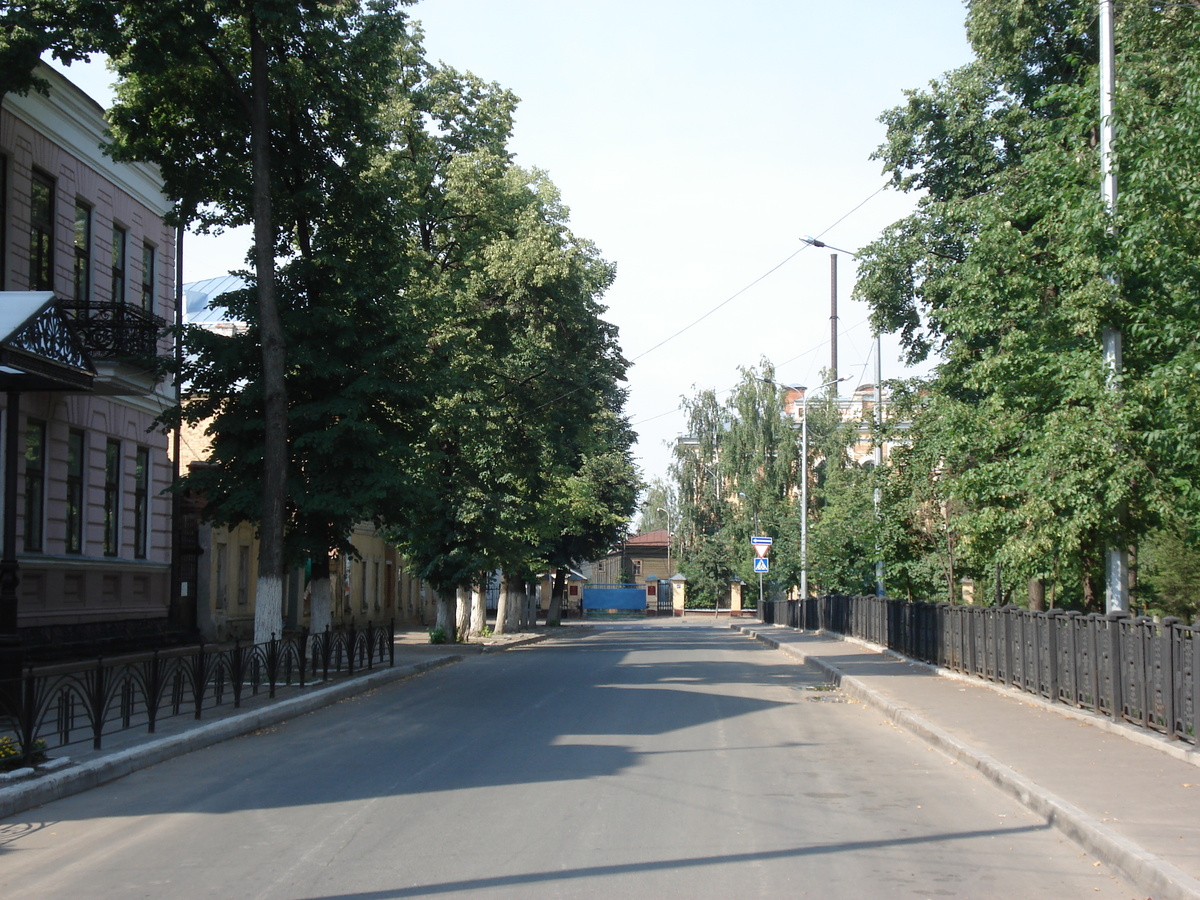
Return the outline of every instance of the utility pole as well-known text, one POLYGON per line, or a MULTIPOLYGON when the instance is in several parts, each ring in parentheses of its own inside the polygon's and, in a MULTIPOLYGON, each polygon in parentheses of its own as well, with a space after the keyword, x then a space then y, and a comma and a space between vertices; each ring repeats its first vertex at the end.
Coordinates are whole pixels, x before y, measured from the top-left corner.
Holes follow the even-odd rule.
POLYGON ((831 350, 830 377, 830 383, 834 385, 834 391, 837 391, 836 385, 838 381, 838 346, 837 307, 838 303, 837 290, 837 253, 830 253, 830 286, 831 308, 830 322, 831 332, 830 344, 831 350))
MULTIPOLYGON (((876 432, 874 452, 875 478, 879 479, 883 460, 882 433, 883 422, 882 395, 881 334, 876 331, 874 394, 874 417, 876 432)), ((881 545, 877 536, 876 545, 876 597, 885 597, 884 566, 881 545)), ((877 484, 874 490, 874 509, 877 529, 881 520, 881 489, 877 484)))
MULTIPOLYGON (((1117 210, 1117 179, 1112 150, 1114 128, 1115 52, 1113 0, 1099 0, 1100 72, 1100 119, 1101 196, 1111 220, 1117 210)), ((1129 613, 1129 568, 1124 526, 1118 530, 1117 546, 1108 547, 1106 562, 1106 608, 1109 613, 1129 613)), ((1117 326, 1104 326, 1102 335, 1104 364, 1108 372, 1108 390, 1119 394, 1122 369, 1122 332, 1117 326)), ((1115 273, 1105 275, 1114 295, 1118 288, 1115 273)), ((1118 513, 1123 525, 1125 516, 1123 510, 1118 513)))

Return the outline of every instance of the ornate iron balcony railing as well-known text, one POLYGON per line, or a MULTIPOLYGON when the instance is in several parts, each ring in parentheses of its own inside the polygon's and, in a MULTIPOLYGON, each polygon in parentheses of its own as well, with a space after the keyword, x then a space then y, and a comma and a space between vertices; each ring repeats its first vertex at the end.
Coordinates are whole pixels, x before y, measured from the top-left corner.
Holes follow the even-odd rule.
POLYGON ((94 360, 149 361, 158 355, 158 340, 166 328, 166 322, 161 318, 129 304, 98 301, 61 300, 59 305, 70 319, 78 337, 94 360))

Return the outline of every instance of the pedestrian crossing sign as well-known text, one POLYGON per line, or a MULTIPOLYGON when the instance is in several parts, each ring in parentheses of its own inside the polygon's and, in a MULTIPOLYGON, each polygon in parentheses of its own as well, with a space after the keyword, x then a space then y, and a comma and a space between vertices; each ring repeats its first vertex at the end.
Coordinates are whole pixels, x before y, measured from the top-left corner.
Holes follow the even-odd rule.
POLYGON ((756 573, 766 574, 769 570, 769 560, 764 557, 758 557, 753 560, 753 571, 756 573))

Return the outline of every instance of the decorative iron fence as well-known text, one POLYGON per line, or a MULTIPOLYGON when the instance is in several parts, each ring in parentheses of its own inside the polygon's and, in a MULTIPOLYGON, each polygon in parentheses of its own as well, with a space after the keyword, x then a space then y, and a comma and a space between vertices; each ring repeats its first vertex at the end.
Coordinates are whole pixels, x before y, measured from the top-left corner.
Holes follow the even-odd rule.
POLYGON ((1175 618, 1161 619, 1057 610, 1033 612, 1013 606, 998 607, 919 603, 869 596, 829 595, 802 600, 785 600, 763 603, 762 622, 809 630, 824 630, 870 641, 920 661, 1039 695, 1049 701, 1089 710, 1189 743, 1196 743, 1196 708, 1200 693, 1200 625, 1189 625, 1175 618))
POLYGON ((205 645, 124 656, 26 668, 18 678, 0 681, 0 739, 14 742, 23 761, 30 762, 39 753, 90 740, 94 749, 100 749, 105 735, 140 727, 153 734, 160 719, 189 714, 199 721, 206 712, 222 707, 239 708, 245 698, 264 691, 272 699, 281 685, 303 688, 312 683, 380 666, 394 666, 394 622, 384 626, 367 625, 365 629, 326 630, 313 636, 304 632, 259 644, 205 645))

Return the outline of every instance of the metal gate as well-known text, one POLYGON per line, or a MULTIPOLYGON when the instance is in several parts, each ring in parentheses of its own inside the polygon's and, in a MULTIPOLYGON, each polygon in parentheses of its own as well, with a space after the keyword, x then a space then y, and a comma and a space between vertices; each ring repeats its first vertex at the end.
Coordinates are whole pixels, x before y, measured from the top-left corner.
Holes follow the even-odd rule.
POLYGON ((635 584, 596 584, 588 583, 583 587, 582 600, 584 615, 590 612, 608 611, 629 613, 636 612, 644 613, 646 608, 646 592, 643 586, 635 584))
POLYGON ((673 615, 673 586, 671 582, 666 580, 659 580, 657 590, 657 601, 656 610, 658 615, 673 615))

